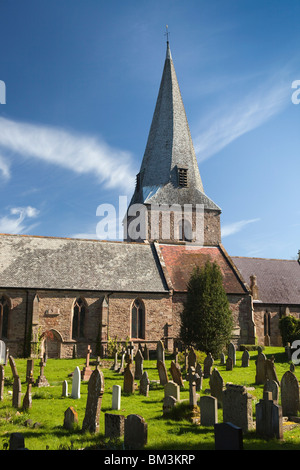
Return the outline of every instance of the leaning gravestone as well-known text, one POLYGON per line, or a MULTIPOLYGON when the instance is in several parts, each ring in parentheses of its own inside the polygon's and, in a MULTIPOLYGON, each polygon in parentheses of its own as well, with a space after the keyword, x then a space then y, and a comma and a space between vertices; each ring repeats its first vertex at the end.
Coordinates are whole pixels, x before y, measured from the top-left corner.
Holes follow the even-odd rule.
POLYGON ((180 387, 184 387, 184 385, 182 375, 179 364, 177 364, 173 361, 171 361, 171 364, 170 371, 173 381, 179 385, 180 387))
POLYGON ((83 422, 82 429, 84 431, 88 431, 91 433, 97 433, 99 430, 99 422, 102 400, 103 395, 104 391, 104 377, 102 372, 96 367, 89 379, 88 386, 88 394, 85 415, 83 422))
POLYGON ((165 362, 165 355, 164 346, 161 340, 157 342, 156 352, 157 358, 157 365, 159 361, 165 362))
POLYGON ((281 403, 283 416, 296 416, 300 406, 299 399, 299 384, 297 379, 295 375, 291 371, 287 371, 282 377, 281 382, 281 403))
POLYGON ((72 387, 71 397, 75 399, 79 399, 80 397, 81 376, 81 373, 79 368, 78 365, 75 369, 73 374, 72 387))
POLYGON ((273 357, 270 359, 266 359, 265 365, 266 369, 266 380, 273 380, 277 382, 279 385, 279 382, 276 371, 274 362, 275 362, 273 357))
POLYGON ((168 377, 167 372, 165 365, 166 364, 162 361, 160 359, 157 363, 157 367, 161 385, 165 385, 168 381, 168 377))
POLYGON ((132 414, 127 417, 125 421, 124 440, 125 449, 140 449, 146 445, 147 441, 148 433, 147 424, 144 419, 144 418, 136 414, 132 414))

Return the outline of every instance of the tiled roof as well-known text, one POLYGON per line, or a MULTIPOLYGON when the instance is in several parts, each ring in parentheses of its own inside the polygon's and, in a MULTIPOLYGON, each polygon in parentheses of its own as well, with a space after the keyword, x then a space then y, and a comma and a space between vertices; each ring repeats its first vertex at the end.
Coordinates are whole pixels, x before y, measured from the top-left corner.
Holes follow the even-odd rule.
POLYGON ((19 288, 26 288, 103 291, 150 292, 166 292, 167 290, 157 258, 153 252, 153 246, 146 244, 119 242, 109 242, 103 241, 26 236, 18 235, 0 235, 0 288, 14 287, 19 288))
POLYGON ((295 260, 270 259, 258 258, 236 257, 232 257, 233 262, 238 268, 246 283, 250 286, 250 276, 255 274, 257 282, 259 300, 265 303, 282 304, 300 304, 300 264, 295 260))
POLYGON ((231 262, 223 247, 201 247, 189 245, 177 245, 159 244, 159 248, 162 265, 166 271, 172 288, 178 292, 185 292, 187 289, 187 285, 194 267, 197 266, 203 267, 208 259, 212 262, 216 261, 220 268, 223 275, 223 284, 227 294, 244 294, 248 292, 231 262))

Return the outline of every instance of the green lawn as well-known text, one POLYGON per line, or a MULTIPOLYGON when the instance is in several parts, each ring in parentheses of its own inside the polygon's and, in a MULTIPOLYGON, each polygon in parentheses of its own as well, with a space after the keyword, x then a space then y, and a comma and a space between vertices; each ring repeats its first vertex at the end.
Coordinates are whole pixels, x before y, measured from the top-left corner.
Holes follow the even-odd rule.
MULTIPOLYGON (((100 422, 100 432, 95 435, 80 432, 84 416, 87 396, 87 382, 81 382, 81 398, 77 400, 70 398, 62 398, 62 381, 68 380, 70 394, 71 390, 71 378, 67 376, 74 370, 77 365, 82 369, 85 363, 84 359, 68 359, 62 360, 48 359, 44 372, 51 387, 41 388, 32 387, 32 408, 27 412, 17 410, 11 406, 12 399, 8 392, 12 389, 12 376, 9 364, 5 368, 5 386, 4 399, 0 404, 0 450, 5 449, 11 432, 20 432, 24 434, 26 447, 31 450, 46 450, 75 449, 101 447, 108 444, 104 437, 104 412, 124 414, 126 416, 133 413, 142 415, 148 424, 148 443, 145 449, 154 450, 191 450, 214 449, 214 429, 190 424, 187 420, 166 419, 162 417, 163 386, 158 386, 150 390, 149 397, 140 396, 137 391, 134 395, 128 396, 121 395, 121 411, 111 411, 112 395, 112 386, 117 383, 123 387, 123 377, 115 372, 102 368, 105 379, 105 390, 102 403, 100 422), (73 406, 77 412, 79 423, 78 428, 71 433, 63 428, 64 412, 69 406, 73 406), (25 425, 28 419, 32 420, 30 426, 25 425), (35 428, 33 423, 40 423, 35 428)), ((249 368, 241 368, 241 360, 242 352, 237 351, 237 364, 232 371, 226 371, 225 366, 221 366, 218 360, 213 364, 220 371, 225 383, 229 382, 256 388, 250 392, 253 396, 253 408, 255 416, 255 405, 262 396, 263 386, 255 386, 255 360, 258 352, 250 352, 251 359, 249 368)), ((256 438, 254 430, 244 435, 244 449, 300 449, 300 426, 284 431, 284 439, 281 443, 275 440, 267 441, 256 438)), ((277 374, 279 381, 283 375, 289 368, 289 364, 285 360, 284 348, 265 348, 264 353, 269 357, 274 354, 277 374)), ((22 393, 25 394, 26 359, 17 359, 16 364, 22 383, 22 393)), ((144 361, 144 368, 148 373, 150 380, 158 380, 158 373, 156 367, 156 361, 144 361)), ((39 361, 35 360, 34 378, 39 375, 39 361)), ((209 380, 205 378, 201 395, 209 388, 209 380)), ((181 399, 188 399, 188 388, 181 391, 181 399)), ((168 371, 172 357, 166 354, 166 364, 168 371)), ((300 382, 300 365, 294 372, 300 382)), ((219 422, 223 421, 222 410, 219 410, 219 422)), ((116 447, 123 444, 117 442, 116 447)))

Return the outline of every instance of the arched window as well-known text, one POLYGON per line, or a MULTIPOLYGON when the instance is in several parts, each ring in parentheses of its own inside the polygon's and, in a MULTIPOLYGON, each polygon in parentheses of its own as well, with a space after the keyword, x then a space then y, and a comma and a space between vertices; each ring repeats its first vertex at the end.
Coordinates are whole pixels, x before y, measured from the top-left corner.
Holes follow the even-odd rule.
POLYGON ((73 313, 72 335, 72 339, 77 339, 81 337, 84 337, 84 329, 86 310, 86 305, 83 299, 79 298, 74 302, 73 313))
POLYGON ((264 333, 265 337, 266 335, 270 336, 271 334, 271 327, 270 323, 271 317, 269 312, 266 312, 264 315, 264 333))
POLYGON ((138 299, 136 299, 132 305, 131 314, 131 336, 132 338, 136 338, 145 339, 145 312, 143 303, 138 299))
POLYGON ((179 224, 178 229, 178 237, 179 241, 184 241, 191 242, 193 239, 193 235, 192 231, 191 222, 188 220, 182 219, 179 224))
POLYGON ((4 296, 3 295, 0 299, 0 337, 5 338, 9 337, 8 336, 8 319, 9 315, 10 307, 8 299, 4 296))

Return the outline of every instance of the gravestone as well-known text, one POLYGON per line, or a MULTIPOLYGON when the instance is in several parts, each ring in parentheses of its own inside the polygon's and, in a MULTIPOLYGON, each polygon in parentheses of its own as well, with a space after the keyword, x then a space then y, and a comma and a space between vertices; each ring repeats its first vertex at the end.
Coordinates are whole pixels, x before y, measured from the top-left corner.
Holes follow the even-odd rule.
POLYGON ((68 384, 67 380, 64 380, 62 386, 62 397, 68 397, 68 384))
POLYGON ((106 413, 105 414, 105 437, 107 438, 114 439, 118 439, 122 438, 124 434, 125 422, 125 416, 116 414, 106 413))
POLYGON ((201 425, 206 426, 214 426, 214 424, 218 422, 218 403, 217 398, 216 398, 212 396, 206 395, 200 397, 200 407, 201 425))
POLYGON ((208 354, 204 360, 204 373, 203 378, 209 378, 211 374, 212 370, 212 368, 214 361, 212 357, 211 353, 208 353, 208 354))
POLYGON ((249 367, 250 357, 250 355, 247 349, 246 348, 243 352, 242 357, 242 367, 249 367))
POLYGON ((5 365, 6 363, 6 343, 5 345, 4 341, 0 340, 0 365, 5 365))
POLYGON ((165 361, 165 355, 164 346, 161 340, 157 342, 156 352, 157 360, 157 368, 158 366, 158 362, 161 361, 164 363, 165 361))
POLYGON ((46 364, 42 357, 40 360, 39 367, 40 365, 40 374, 37 379, 34 385, 37 387, 45 387, 49 386, 49 384, 44 374, 44 368, 46 364))
POLYGON ((68 430, 72 431, 77 423, 78 425, 78 414, 74 408, 72 407, 70 407, 65 411, 64 416, 64 420, 63 427, 68 430))
POLYGON ((134 375, 132 369, 132 363, 130 358, 130 362, 128 362, 124 372, 123 383, 123 392, 126 393, 133 394, 135 390, 134 383, 134 375))
POLYGON ((215 450, 243 450, 243 432, 241 428, 229 422, 225 422, 223 423, 217 423, 214 425, 215 445, 215 450))
POLYGON ((197 363, 196 368, 195 370, 198 377, 197 376, 196 383, 196 391, 200 391, 202 390, 203 376, 202 368, 200 364, 201 363, 197 363))
POLYGON ((92 373, 92 370, 90 366, 90 357, 92 350, 90 346, 91 345, 88 345, 86 357, 86 363, 81 373, 81 380, 84 381, 88 381, 92 373))
POLYGON ((111 368, 111 370, 117 371, 119 369, 118 360, 118 352, 116 348, 114 351, 114 362, 111 368))
POLYGON ((263 399, 260 400, 258 404, 256 404, 256 431, 257 435, 263 438, 268 439, 276 438, 277 439, 283 439, 283 427, 282 410, 281 406, 274 404, 272 398, 272 392, 264 392, 263 399))
POLYGON ((12 405, 15 408, 20 408, 21 404, 21 381, 18 375, 14 375, 13 386, 12 405))
POLYGON ((26 382, 28 382, 32 379, 34 366, 34 359, 27 359, 26 374, 26 382))
POLYGON ((163 400, 163 415, 166 416, 167 416, 172 409, 176 406, 177 402, 176 398, 174 396, 168 395, 169 396, 165 396, 163 400))
POLYGON ((197 401, 198 397, 196 393, 196 381, 198 377, 195 371, 195 367, 189 367, 189 372, 188 376, 189 384, 189 408, 190 406, 189 420, 194 424, 200 424, 200 409, 198 406, 197 401))
POLYGON ((223 392, 223 422, 229 422, 237 426, 242 428, 245 433, 253 428, 253 419, 252 400, 252 396, 248 394, 246 389, 244 386, 231 384, 227 383, 226 388, 223 392))
POLYGON ((75 399, 80 399, 80 395, 81 379, 81 373, 79 368, 78 365, 75 369, 73 374, 72 385, 71 397, 75 399))
POLYGON ((82 429, 84 431, 88 431, 91 433, 95 433, 99 432, 99 422, 102 400, 103 395, 104 391, 104 377, 102 371, 97 368, 93 371, 88 383, 88 394, 86 406, 85 415, 83 422, 82 429))
POLYGON ((184 386, 182 375, 179 364, 177 364, 173 361, 171 361, 170 374, 171 372, 172 380, 176 383, 181 387, 185 387, 184 386))
POLYGON ((222 377, 220 373, 217 369, 215 367, 211 375, 209 383, 210 385, 210 394, 217 399, 219 409, 220 408, 222 408, 223 404, 223 400, 224 382, 222 377))
POLYGON ((279 394, 279 386, 277 382, 273 380, 267 380, 264 386, 263 392, 271 392, 272 396, 272 401, 273 399, 274 404, 278 404, 279 394))
POLYGON ((138 349, 138 350, 135 357, 135 378, 136 380, 140 380, 143 374, 143 363, 144 359, 142 353, 140 349, 138 349))
POLYGON ((21 433, 15 432, 10 435, 9 446, 9 450, 17 450, 24 449, 25 447, 24 435, 21 433))
POLYGON ((233 370, 233 361, 232 357, 229 357, 229 355, 226 361, 226 371, 230 371, 233 370))
POLYGON ((274 357, 270 358, 272 359, 266 359, 265 363, 266 371, 265 369, 266 376, 266 380, 273 380, 277 382, 279 385, 279 382, 276 371, 274 361, 274 357))
POLYGON ((3 399, 4 387, 4 383, 5 373, 4 366, 2 365, 0 365, 0 401, 4 400, 3 399))
POLYGON ((259 385, 260 384, 264 384, 266 380, 266 356, 261 352, 258 356, 256 362, 256 371, 255 384, 259 385))
POLYGON ((159 360, 157 362, 157 366, 160 382, 161 385, 166 385, 164 384, 168 383, 168 376, 165 364, 163 361, 159 360))
POLYGON ((120 365, 117 371, 120 374, 124 373, 124 369, 125 355, 126 354, 125 350, 122 350, 121 355, 121 360, 120 365))
POLYGON ((132 414, 127 416, 125 420, 124 441, 125 449, 129 450, 136 449, 140 449, 147 444, 148 433, 147 424, 144 419, 144 418, 136 414, 132 414))
POLYGON ((164 385, 164 395, 165 397, 169 396, 173 396, 178 402, 180 399, 180 389, 179 385, 172 381, 169 381, 168 383, 164 385))
POLYGON ((31 376, 28 378, 27 383, 27 388, 26 393, 23 400, 23 409, 26 410, 30 409, 32 406, 32 398, 31 391, 34 381, 32 373, 31 372, 31 376))
POLYGON ((115 410, 120 410, 121 404, 121 387, 122 386, 114 384, 112 388, 112 409, 115 410))
POLYGON ((236 364, 236 349, 233 343, 231 341, 228 347, 228 358, 229 356, 232 360, 232 365, 235 366, 236 364))
POLYGON ((220 356, 220 365, 225 365, 226 361, 225 355, 223 351, 220 356))
POLYGON ((189 352, 188 357, 188 368, 191 367, 192 367, 196 368, 196 364, 197 360, 196 354, 193 347, 192 347, 189 352))
POLYGON ((13 377, 18 376, 18 374, 14 358, 10 355, 9 356, 9 361, 13 377))
POLYGON ((282 377, 281 382, 281 403, 283 416, 296 416, 299 409, 299 384, 297 378, 291 371, 287 371, 282 377))
POLYGON ((139 393, 147 397, 148 397, 149 394, 150 380, 149 380, 147 371, 145 371, 142 376, 141 380, 140 381, 139 393))

